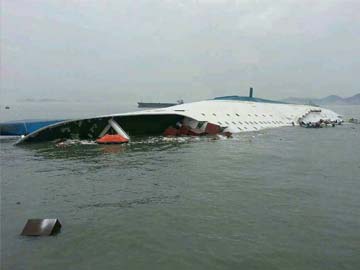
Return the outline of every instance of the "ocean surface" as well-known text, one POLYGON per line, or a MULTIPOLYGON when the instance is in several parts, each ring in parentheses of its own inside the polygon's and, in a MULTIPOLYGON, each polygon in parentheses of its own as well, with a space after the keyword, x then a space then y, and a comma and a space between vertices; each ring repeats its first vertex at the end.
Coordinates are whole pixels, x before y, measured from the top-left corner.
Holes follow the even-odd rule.
MULTIPOLYGON (((104 146, 75 142, 59 149, 50 143, 13 147, 14 139, 0 138, 1 156, 1 270, 30 269, 223 269, 327 269, 360 269, 360 125, 346 124, 335 128, 311 129, 292 127, 265 130, 260 132, 240 134, 231 139, 211 140, 207 138, 190 138, 168 139, 159 137, 142 139, 127 145, 112 145, 104 146), (60 233, 53 237, 23 237, 19 235, 28 218, 58 218, 63 226, 60 233)), ((332 107, 346 117, 360 117, 360 106, 346 107, 332 107)))

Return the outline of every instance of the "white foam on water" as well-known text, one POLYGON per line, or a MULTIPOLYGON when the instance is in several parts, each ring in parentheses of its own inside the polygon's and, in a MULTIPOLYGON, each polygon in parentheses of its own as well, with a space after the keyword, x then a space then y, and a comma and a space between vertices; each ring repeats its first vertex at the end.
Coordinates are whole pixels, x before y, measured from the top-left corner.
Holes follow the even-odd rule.
MULTIPOLYGON (((230 137, 225 136, 220 134, 213 136, 179 136, 175 137, 159 136, 147 137, 143 139, 136 140, 132 140, 128 143, 122 145, 126 146, 141 145, 147 144, 152 145, 150 144, 169 143, 185 143, 203 141, 201 140, 210 141, 214 141, 218 140, 222 141, 227 140, 243 141, 245 139, 251 139, 255 138, 259 136, 263 136, 265 133, 258 132, 258 133, 245 134, 243 133, 234 134, 230 137)), ((97 141, 86 140, 82 140, 70 139, 56 144, 57 147, 65 147, 79 145, 98 145, 97 141)))
POLYGON ((170 137, 160 136, 157 136, 153 137, 149 137, 145 139, 140 140, 130 141, 129 145, 145 144, 149 144, 168 143, 185 143, 194 141, 198 141, 201 139, 198 137, 183 136, 177 137, 170 137))
POLYGON ((63 147, 75 145, 94 145, 98 144, 94 141, 86 140, 82 140, 70 139, 62 142, 57 143, 56 146, 59 147, 63 147))

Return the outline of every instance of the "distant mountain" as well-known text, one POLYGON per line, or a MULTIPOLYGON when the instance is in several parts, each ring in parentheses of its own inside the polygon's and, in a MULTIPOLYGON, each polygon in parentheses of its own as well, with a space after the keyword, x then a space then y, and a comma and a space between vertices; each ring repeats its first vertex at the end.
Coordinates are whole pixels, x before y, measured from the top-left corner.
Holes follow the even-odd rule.
POLYGON ((357 94, 351 97, 347 98, 345 98, 346 103, 350 105, 359 105, 360 103, 360 93, 358 94, 357 94))
POLYGON ((360 93, 351 97, 343 98, 339 96, 335 95, 331 95, 324 98, 317 99, 309 98, 298 98, 292 97, 285 99, 281 100, 288 103, 301 104, 306 104, 327 105, 360 105, 360 93))

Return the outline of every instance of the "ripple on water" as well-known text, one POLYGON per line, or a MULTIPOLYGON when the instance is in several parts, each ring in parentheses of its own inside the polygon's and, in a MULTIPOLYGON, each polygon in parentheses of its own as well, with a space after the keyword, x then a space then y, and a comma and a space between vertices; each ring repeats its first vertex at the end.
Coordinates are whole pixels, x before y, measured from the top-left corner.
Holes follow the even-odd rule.
POLYGON ((94 268, 123 269, 240 269, 286 269, 296 265, 297 269, 354 269, 360 262, 358 254, 360 221, 358 211, 360 207, 360 167, 359 128, 345 125, 334 129, 313 130, 297 128, 274 129, 236 135, 231 139, 153 137, 137 139, 126 145, 98 145, 73 141, 61 149, 50 143, 14 147, 11 140, 1 142, 1 183, 2 257, 4 269, 21 269, 24 265, 34 269, 94 268), (17 235, 28 217, 59 217, 63 224, 63 231, 55 238, 25 240, 17 235))

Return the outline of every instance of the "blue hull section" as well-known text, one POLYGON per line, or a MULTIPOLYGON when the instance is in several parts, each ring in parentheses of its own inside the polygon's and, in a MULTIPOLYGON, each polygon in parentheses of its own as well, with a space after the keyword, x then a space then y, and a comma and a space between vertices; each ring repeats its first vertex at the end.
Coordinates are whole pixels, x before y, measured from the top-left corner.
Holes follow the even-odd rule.
POLYGON ((22 121, 16 121, 10 122, 0 123, 0 135, 11 136, 17 136, 26 135, 46 126, 60 122, 65 120, 24 120, 22 121))

